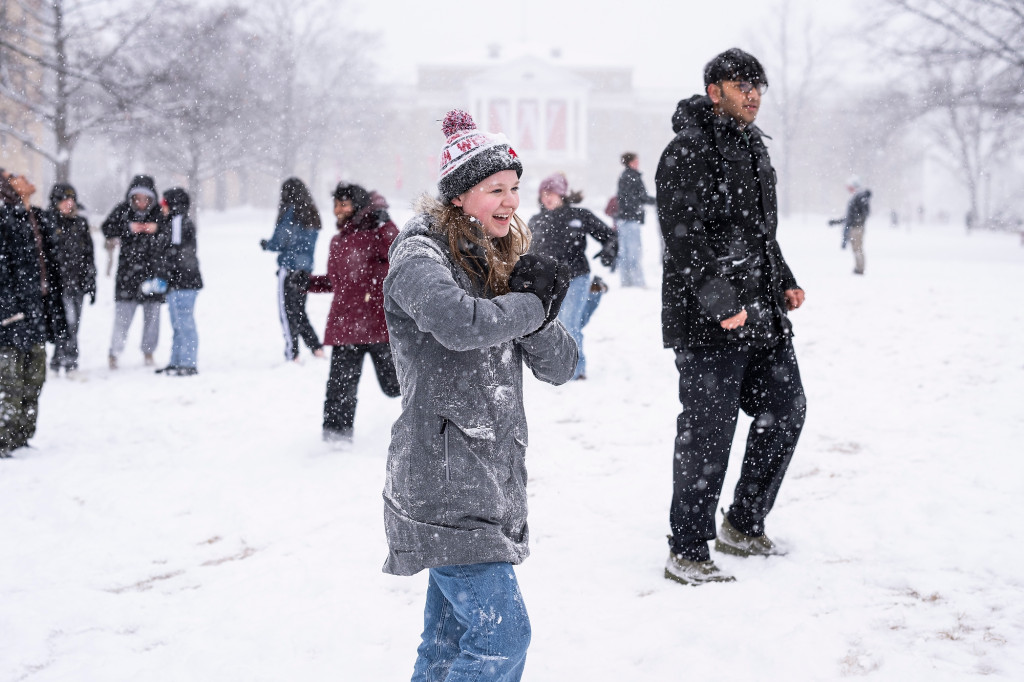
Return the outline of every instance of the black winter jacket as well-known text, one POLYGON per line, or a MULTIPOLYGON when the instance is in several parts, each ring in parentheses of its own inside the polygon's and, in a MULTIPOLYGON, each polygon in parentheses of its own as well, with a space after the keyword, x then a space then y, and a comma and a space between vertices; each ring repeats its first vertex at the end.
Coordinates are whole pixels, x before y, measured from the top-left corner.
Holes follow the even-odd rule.
POLYGON ((43 295, 40 265, 35 239, 26 209, 22 205, 0 204, 0 347, 15 348, 25 351, 47 340, 47 318, 43 295))
POLYGON ((617 220, 644 223, 645 219, 645 204, 654 204, 656 200, 648 194, 639 171, 627 167, 620 176, 617 189, 618 209, 617 220))
POLYGON ((167 256, 168 270, 168 284, 170 290, 197 290, 203 288, 203 283, 200 272, 197 250, 196 226, 186 213, 164 217, 161 230, 166 230, 169 240, 167 256), (179 223, 178 229, 175 229, 175 223, 179 223))
POLYGON ((798 287, 776 241, 777 219, 776 176, 759 130, 754 125, 742 130, 731 117, 715 117, 709 97, 698 95, 680 102, 672 120, 676 136, 662 154, 656 176, 656 193, 659 218, 667 252, 663 278, 663 345, 678 348, 740 344, 770 346, 792 333, 783 292, 798 287), (744 310, 749 314, 745 325, 731 332, 721 328, 720 322, 744 310))
POLYGON ((588 274, 590 270, 586 254, 586 236, 591 236, 603 245, 604 258, 610 265, 614 264, 618 246, 617 233, 587 209, 565 203, 560 207, 550 211, 543 209, 529 220, 529 227, 532 233, 530 252, 549 256, 568 266, 572 278, 588 274))
POLYGON ((168 280, 167 253, 170 241, 169 224, 164 220, 156 203, 144 212, 135 211, 127 200, 117 205, 103 223, 102 230, 106 238, 119 238, 120 248, 114 298, 119 301, 155 302, 162 303, 165 298, 163 294, 141 294, 140 287, 144 282, 154 277, 168 280), (157 223, 158 229, 155 234, 133 233, 130 227, 131 222, 157 223))
POLYGON ((47 229, 53 240, 55 249, 54 253, 56 264, 59 269, 62 289, 63 293, 75 295, 96 294, 96 271, 94 245, 88 224, 85 218, 80 216, 69 217, 61 215, 57 209, 50 209, 43 214, 47 229))

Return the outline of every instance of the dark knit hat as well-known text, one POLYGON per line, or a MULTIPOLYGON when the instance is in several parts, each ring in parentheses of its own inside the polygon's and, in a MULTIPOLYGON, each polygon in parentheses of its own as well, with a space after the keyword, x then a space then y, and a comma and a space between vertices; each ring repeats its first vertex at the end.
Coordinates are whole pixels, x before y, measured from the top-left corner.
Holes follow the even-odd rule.
POLYGON ((440 155, 440 176, 438 187, 441 201, 446 204, 488 177, 500 171, 514 170, 519 178, 524 170, 522 164, 507 138, 502 134, 478 131, 471 115, 457 108, 448 112, 443 121, 442 130, 446 137, 446 143, 440 155))
POLYGON ((85 209, 85 206, 79 203, 76 190, 73 186, 67 183, 56 183, 51 190, 49 198, 51 210, 56 208, 58 204, 66 199, 73 199, 78 209, 85 209))
POLYGON ((333 198, 338 201, 342 201, 346 200, 351 201, 355 213, 357 213, 370 204, 370 193, 362 187, 356 184, 342 182, 338 184, 332 194, 333 198))
POLYGON ((768 85, 768 81, 763 67, 755 57, 737 48, 732 48, 718 55, 706 64, 704 71, 704 86, 720 83, 724 81, 748 81, 754 84, 768 85))

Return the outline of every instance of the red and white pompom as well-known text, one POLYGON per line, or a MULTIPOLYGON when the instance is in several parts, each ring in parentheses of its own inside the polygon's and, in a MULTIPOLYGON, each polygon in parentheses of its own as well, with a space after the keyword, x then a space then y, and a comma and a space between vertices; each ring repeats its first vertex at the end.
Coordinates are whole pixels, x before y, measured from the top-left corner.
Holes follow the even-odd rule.
POLYGON ((442 131, 446 138, 464 132, 477 129, 477 127, 471 115, 464 111, 457 109, 453 109, 447 113, 442 123, 442 131))

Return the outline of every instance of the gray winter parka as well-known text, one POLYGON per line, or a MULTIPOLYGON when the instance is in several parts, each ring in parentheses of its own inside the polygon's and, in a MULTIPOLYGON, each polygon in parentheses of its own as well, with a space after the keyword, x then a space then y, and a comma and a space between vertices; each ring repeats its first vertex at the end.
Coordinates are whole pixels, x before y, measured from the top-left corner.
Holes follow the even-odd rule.
POLYGON ((528 440, 522 389, 522 363, 541 381, 559 385, 572 378, 577 358, 576 345, 559 321, 524 339, 542 325, 545 313, 539 298, 529 293, 511 293, 489 298, 453 259, 446 238, 436 239, 435 218, 425 212, 408 221, 389 252, 390 270, 384 282, 384 306, 390 343, 402 391, 402 413, 393 426, 384 493, 384 516, 389 552, 383 571, 408 576, 430 567, 495 562, 521 563, 529 553, 528 541, 525 451, 528 440))

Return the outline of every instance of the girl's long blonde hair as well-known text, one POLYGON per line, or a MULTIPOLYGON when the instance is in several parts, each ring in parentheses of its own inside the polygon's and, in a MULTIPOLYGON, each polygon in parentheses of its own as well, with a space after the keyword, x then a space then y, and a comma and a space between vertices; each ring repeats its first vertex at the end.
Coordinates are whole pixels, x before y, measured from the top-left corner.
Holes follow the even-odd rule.
POLYGON ((531 239, 531 233, 528 226, 517 214, 513 214, 508 235, 495 239, 485 235, 479 222, 466 214, 462 208, 451 204, 443 204, 433 197, 423 196, 416 207, 434 217, 436 229, 446 236, 451 251, 456 261, 470 277, 493 295, 509 293, 508 283, 509 277, 520 256, 528 250, 531 239), (472 244, 484 253, 484 262, 480 263, 480 257, 473 253, 472 244))

